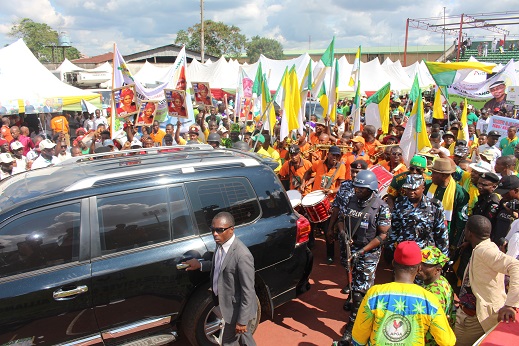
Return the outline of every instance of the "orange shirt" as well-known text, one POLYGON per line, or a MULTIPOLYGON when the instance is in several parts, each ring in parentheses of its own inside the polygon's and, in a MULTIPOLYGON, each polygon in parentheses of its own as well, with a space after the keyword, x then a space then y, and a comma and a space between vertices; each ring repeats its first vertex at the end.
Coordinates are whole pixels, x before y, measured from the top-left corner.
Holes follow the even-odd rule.
POLYGON ((364 150, 367 154, 367 155, 371 157, 372 156, 377 152, 377 148, 376 147, 381 145, 381 143, 377 140, 375 138, 374 142, 370 143, 366 141, 365 143, 364 150))
POLYGON ((69 131, 67 119, 63 116, 57 116, 51 119, 51 129, 57 133, 62 132, 67 135, 69 131))
POLYGON ((276 149, 278 152, 279 153, 282 164, 287 160, 289 159, 288 152, 289 151, 283 148, 276 148, 276 149))
POLYGON ((389 162, 385 161, 381 161, 383 162, 379 162, 378 164, 383 167, 388 171, 394 175, 397 175, 401 173, 407 172, 408 170, 405 164, 398 165, 396 168, 399 166, 401 167, 394 171, 391 170, 389 162))
POLYGON ((166 134, 166 132, 160 129, 156 132, 158 133, 154 133, 153 130, 150 134, 150 137, 153 139, 154 143, 158 143, 160 147, 162 144, 163 139, 166 134))
POLYGON ((321 181, 324 176, 331 178, 333 175, 333 181, 329 189, 334 189, 339 186, 338 180, 345 180, 346 169, 344 164, 340 163, 339 165, 337 174, 335 174, 336 168, 332 167, 329 171, 325 163, 325 160, 321 160, 313 163, 312 165, 312 169, 315 173, 315 177, 313 185, 312 191, 322 190, 321 181))
POLYGON ((8 126, 3 126, 2 125, 1 130, 2 137, 10 143, 13 141, 13 138, 11 134, 10 129, 8 126))
POLYGON ((370 160, 368 156, 364 152, 360 153, 362 154, 356 155, 352 152, 348 153, 347 153, 342 156, 342 162, 344 163, 346 172, 345 174, 346 180, 351 180, 351 166, 350 168, 351 163, 357 160, 363 160, 367 162, 369 167, 372 165, 370 160))
POLYGON ((311 132, 313 133, 310 133, 310 143, 313 144, 319 144, 319 134, 318 136, 315 132, 311 132))
MULTIPOLYGON (((309 161, 301 158, 300 166, 296 167, 295 165, 290 165, 291 161, 287 160, 282 166, 278 174, 282 177, 288 177, 290 182, 290 190, 297 190, 299 187, 293 184, 298 181, 300 186, 300 184, 305 173, 312 167, 312 163, 309 161)), ((308 186, 303 193, 303 196, 310 192, 312 187, 308 186)))

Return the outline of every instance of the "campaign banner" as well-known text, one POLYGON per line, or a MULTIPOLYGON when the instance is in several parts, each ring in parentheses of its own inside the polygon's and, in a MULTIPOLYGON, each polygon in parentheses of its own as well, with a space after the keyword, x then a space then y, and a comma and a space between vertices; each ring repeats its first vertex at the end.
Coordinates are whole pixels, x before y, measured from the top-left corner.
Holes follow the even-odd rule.
POLYGON ((187 108, 185 97, 185 91, 177 89, 164 89, 165 97, 167 101, 168 107, 168 112, 170 116, 178 118, 188 118, 186 109, 187 108))
POLYGON ((507 137, 507 132, 509 127, 514 126, 519 127, 519 119, 507 118, 509 117, 495 116, 495 115, 490 117, 490 121, 487 130, 487 134, 491 131, 496 131, 502 136, 499 138, 503 138, 507 137))
MULTIPOLYGON (((143 101, 153 100, 156 107, 154 115, 154 119, 162 123, 176 123, 175 118, 169 116, 167 100, 165 98, 164 89, 182 89, 189 81, 185 80, 185 71, 187 64, 185 49, 184 46, 176 59, 173 67, 168 73, 160 85, 151 89, 146 88, 137 80, 135 80, 118 49, 115 49, 114 64, 114 88, 120 88, 126 85, 135 84, 135 88, 136 96, 138 100, 137 104, 141 103, 141 109, 143 101)), ((194 113, 191 104, 191 96, 189 88, 186 88, 186 93, 185 97, 186 101, 188 118, 194 121, 194 113)))
POLYGON ((491 77, 478 83, 470 83, 465 80, 460 82, 455 83, 448 87, 448 95, 457 95, 469 99, 482 101, 494 98, 490 91, 490 85, 499 81, 503 81, 507 87, 513 86, 518 84, 517 77, 515 70, 514 60, 512 58, 503 69, 491 77))
POLYGON ((19 112, 19 107, 18 100, 4 100, 0 101, 0 115, 5 115, 18 114, 19 112))

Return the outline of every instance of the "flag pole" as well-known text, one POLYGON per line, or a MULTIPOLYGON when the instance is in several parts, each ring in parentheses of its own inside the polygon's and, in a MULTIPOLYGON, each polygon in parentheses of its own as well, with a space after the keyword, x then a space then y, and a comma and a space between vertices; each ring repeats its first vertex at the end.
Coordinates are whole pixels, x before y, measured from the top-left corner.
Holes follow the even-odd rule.
POLYGON ((115 103, 114 94, 113 90, 115 89, 115 62, 116 48, 116 44, 114 41, 113 50, 113 56, 112 63, 113 67, 112 70, 112 83, 111 100, 111 104, 110 125, 110 131, 111 139, 113 139, 115 134, 115 114, 117 114, 115 107, 115 103))

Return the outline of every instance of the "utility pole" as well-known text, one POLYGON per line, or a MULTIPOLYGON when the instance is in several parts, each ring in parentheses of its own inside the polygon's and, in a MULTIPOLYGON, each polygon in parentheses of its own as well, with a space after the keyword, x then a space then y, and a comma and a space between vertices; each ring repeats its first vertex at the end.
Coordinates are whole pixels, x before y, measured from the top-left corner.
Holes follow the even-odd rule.
POLYGON ((204 0, 202 0, 200 1, 201 11, 201 63, 204 63, 204 21, 204 0))
POLYGON ((443 16, 444 26, 443 30, 444 48, 443 61, 445 64, 446 60, 446 33, 445 29, 446 25, 445 20, 445 11, 446 7, 443 7, 443 16))

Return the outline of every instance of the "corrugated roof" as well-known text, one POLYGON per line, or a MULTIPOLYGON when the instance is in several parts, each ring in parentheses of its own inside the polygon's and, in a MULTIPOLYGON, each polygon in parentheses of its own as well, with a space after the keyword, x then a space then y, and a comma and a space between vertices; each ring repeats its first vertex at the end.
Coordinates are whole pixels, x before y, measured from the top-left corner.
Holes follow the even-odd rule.
POLYGON ((72 60, 73 63, 89 63, 98 64, 112 61, 113 57, 113 53, 105 53, 103 54, 91 57, 72 60))

